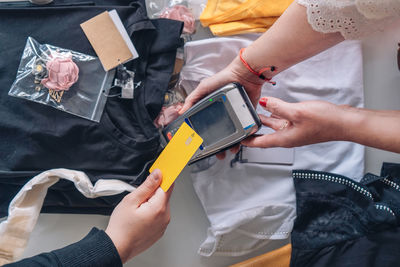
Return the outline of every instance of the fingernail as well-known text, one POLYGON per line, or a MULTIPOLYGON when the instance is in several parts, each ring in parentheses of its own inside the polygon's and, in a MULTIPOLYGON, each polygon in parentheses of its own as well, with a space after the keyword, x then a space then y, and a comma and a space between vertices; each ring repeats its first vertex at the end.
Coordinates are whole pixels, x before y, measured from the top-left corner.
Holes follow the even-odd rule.
POLYGON ((259 104, 264 107, 266 107, 267 103, 267 98, 264 97, 259 100, 259 104))
POLYGON ((158 181, 160 178, 159 172, 161 172, 157 169, 153 171, 152 174, 152 178, 156 181, 158 181))

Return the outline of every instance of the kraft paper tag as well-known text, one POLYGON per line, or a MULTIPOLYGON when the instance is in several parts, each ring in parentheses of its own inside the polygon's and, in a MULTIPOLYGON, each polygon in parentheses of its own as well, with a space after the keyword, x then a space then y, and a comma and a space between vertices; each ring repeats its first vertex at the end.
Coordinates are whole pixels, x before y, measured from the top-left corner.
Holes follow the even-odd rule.
POLYGON ((184 122, 164 149, 160 155, 151 167, 149 172, 151 172, 155 169, 160 169, 163 178, 160 187, 166 192, 173 183, 203 142, 203 139, 189 126, 184 122))
POLYGON ((80 25, 100 60, 105 70, 106 71, 110 70, 121 64, 125 63, 139 56, 138 55, 116 11, 112 10, 111 12, 106 11, 85 22, 80 25))

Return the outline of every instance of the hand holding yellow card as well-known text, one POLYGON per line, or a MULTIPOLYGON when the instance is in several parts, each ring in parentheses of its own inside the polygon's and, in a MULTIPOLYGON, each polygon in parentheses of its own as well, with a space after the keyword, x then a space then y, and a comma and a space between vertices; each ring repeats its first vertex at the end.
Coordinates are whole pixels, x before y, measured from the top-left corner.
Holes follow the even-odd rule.
POLYGON ((155 169, 160 169, 163 178, 160 187, 166 192, 175 180, 200 146, 202 144, 203 140, 193 129, 184 122, 180 127, 168 144, 164 149, 160 155, 151 167, 149 172, 151 172, 155 169))

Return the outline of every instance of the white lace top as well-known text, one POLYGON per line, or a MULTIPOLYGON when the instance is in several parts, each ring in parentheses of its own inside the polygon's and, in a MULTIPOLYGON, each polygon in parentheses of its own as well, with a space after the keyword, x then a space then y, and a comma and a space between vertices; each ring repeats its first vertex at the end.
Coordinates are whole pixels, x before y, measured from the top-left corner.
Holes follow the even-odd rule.
POLYGON ((400 18, 400 0, 297 0, 297 2, 307 8, 308 21, 314 30, 325 33, 336 32, 340 32, 345 39, 358 39, 372 32, 383 29, 385 25, 395 20, 400 18))

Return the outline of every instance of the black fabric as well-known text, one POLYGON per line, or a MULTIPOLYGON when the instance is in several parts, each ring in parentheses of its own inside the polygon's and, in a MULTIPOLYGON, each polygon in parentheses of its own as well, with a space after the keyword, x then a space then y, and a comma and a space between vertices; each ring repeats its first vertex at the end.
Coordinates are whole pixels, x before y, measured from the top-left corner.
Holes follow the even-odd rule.
MULTIPOLYGON (((46 7, 21 7, 17 5, 0 4, 0 180, 0 217, 6 215, 9 202, 24 184, 35 175, 45 170, 56 168, 68 168, 86 172, 93 183, 100 179, 120 179, 135 185, 141 184, 147 176, 150 165, 160 151, 159 134, 152 122, 161 109, 162 103, 174 66, 176 49, 183 44, 180 36, 182 29, 182 23, 177 21, 162 19, 151 21, 146 17, 144 0, 133 1, 112 0, 87 2, 77 1, 59 1, 46 7), (39 42, 58 46, 91 55, 95 53, 80 27, 79 24, 104 11, 116 9, 133 41, 140 57, 128 63, 127 68, 136 71, 135 81, 141 84, 135 91, 135 99, 128 100, 115 97, 108 100, 100 123, 92 122, 38 103, 8 96, 8 92, 15 78, 20 58, 28 36, 35 38, 39 42)), ((43 206, 42 212, 110 214, 114 206, 119 202, 123 195, 90 199, 83 197, 70 182, 60 181, 50 189, 43 206)))
POLYGON ((384 163, 380 177, 367 173, 359 183, 343 176, 321 172, 297 170, 293 172, 294 182, 296 191, 297 211, 297 216, 291 238, 292 248, 291 266, 369 266, 373 267, 398 266, 400 261, 400 164, 384 163))
POLYGON ((78 242, 57 250, 47 253, 43 253, 14 263, 3 265, 8 267, 27 266, 31 267, 40 266, 51 266, 68 267, 72 266, 77 267, 87 267, 91 266, 104 267, 114 266, 113 267, 123 266, 117 250, 112 241, 104 231, 93 228, 88 235, 78 242))

